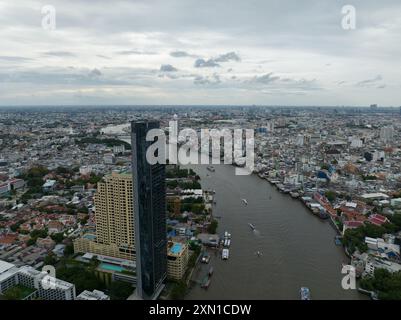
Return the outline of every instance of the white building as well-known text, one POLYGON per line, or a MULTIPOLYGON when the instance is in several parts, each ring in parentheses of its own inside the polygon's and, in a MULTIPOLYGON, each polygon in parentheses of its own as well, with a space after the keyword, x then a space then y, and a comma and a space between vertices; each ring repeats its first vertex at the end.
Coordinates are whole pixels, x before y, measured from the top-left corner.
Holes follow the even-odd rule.
POLYGON ((79 170, 80 174, 83 175, 87 175, 91 174, 92 170, 92 167, 90 166, 81 166, 79 170))
POLYGON ((55 180, 45 180, 47 181, 43 184, 42 188, 44 192, 53 191, 54 191, 57 184, 57 181, 55 180))
POLYGON ((113 153, 116 154, 120 154, 125 153, 125 145, 121 145, 119 146, 113 146, 113 153))
POLYGON ((363 143, 361 139, 352 139, 351 142, 350 146, 352 147, 350 148, 361 148, 363 145, 363 143))
POLYGON ((302 135, 298 135, 295 140, 295 145, 299 146, 303 146, 304 144, 304 136, 302 135))
POLYGON ((390 142, 393 140, 394 134, 394 129, 392 126, 388 126, 386 127, 382 127, 380 131, 380 140, 381 140, 386 143, 390 142))
POLYGON ((269 121, 266 126, 268 132, 274 132, 275 127, 274 122, 275 121, 269 121))
POLYGON ((107 153, 109 154, 105 154, 103 158, 105 164, 114 164, 115 162, 115 155, 111 153, 107 153))
POLYGON ((48 275, 47 273, 39 271, 29 266, 16 267, 15 265, 0 260, 0 294, 2 294, 9 289, 18 285, 22 285, 29 288, 34 289, 34 292, 24 299, 36 298, 37 297, 46 300, 74 300, 76 296, 75 285, 55 278, 48 275))
POLYGON ((365 237, 365 243, 367 244, 368 248, 375 251, 379 251, 380 250, 385 252, 388 251, 392 251, 398 254, 399 256, 400 252, 400 246, 396 244, 387 242, 383 239, 381 238, 377 238, 365 237))
POLYGON ((110 297, 103 292, 98 290, 93 290, 93 292, 86 290, 85 290, 76 297, 76 300, 110 300, 110 297))

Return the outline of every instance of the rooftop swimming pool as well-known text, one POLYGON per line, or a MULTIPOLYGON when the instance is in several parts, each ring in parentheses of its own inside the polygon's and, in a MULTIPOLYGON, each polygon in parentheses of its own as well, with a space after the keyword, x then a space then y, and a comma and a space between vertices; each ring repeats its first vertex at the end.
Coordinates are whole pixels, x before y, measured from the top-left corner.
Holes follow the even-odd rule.
POLYGON ((96 238, 96 236, 91 234, 86 234, 82 237, 89 240, 95 240, 96 238))
POLYGON ((173 254, 178 254, 182 249, 182 244, 178 243, 176 243, 170 248, 170 252, 173 254))
POLYGON ((120 266, 110 264, 106 263, 102 263, 98 266, 101 268, 105 270, 113 271, 117 272, 121 272, 125 270, 126 269, 120 266))

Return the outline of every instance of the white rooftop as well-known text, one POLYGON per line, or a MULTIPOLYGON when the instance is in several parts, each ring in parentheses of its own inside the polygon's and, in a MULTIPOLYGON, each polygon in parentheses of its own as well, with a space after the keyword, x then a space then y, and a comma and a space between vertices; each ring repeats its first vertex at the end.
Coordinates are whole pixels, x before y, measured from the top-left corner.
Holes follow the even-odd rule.
POLYGON ((15 265, 12 264, 4 261, 0 260, 0 274, 7 271, 8 270, 14 267, 15 265))
POLYGON ((351 202, 346 202, 345 206, 348 207, 356 208, 357 207, 357 203, 351 202))
POLYGON ((383 193, 365 193, 367 194, 363 194, 362 197, 366 199, 373 198, 387 198, 385 199, 389 198, 389 196, 383 193))

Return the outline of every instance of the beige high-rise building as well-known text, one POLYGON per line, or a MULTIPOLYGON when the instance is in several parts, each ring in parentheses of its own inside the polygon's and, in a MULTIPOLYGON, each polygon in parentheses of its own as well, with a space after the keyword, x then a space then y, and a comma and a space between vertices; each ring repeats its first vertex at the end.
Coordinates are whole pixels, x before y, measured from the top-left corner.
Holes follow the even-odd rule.
POLYGON ((167 257, 167 275, 169 279, 176 280, 180 280, 184 277, 187 267, 189 259, 189 249, 187 244, 178 242, 169 242, 167 248, 168 248, 167 257))
POLYGON ((98 188, 94 197, 96 230, 96 237, 94 240, 83 237, 74 241, 74 250, 77 252, 89 252, 97 254, 113 256, 124 259, 135 260, 135 231, 133 205, 133 190, 132 177, 131 173, 122 173, 115 172, 105 177, 102 181, 98 183, 98 188))
MULTIPOLYGON (((94 197, 96 230, 96 234, 88 233, 84 234, 73 242, 75 253, 90 253, 134 261, 136 260, 135 253, 135 226, 133 206, 133 182, 131 173, 124 173, 115 172, 104 177, 103 181, 99 182, 97 191, 94 197)), ((167 275, 169 279, 179 280, 183 278, 188 264, 189 256, 189 249, 186 243, 169 242, 167 249, 167 275)))

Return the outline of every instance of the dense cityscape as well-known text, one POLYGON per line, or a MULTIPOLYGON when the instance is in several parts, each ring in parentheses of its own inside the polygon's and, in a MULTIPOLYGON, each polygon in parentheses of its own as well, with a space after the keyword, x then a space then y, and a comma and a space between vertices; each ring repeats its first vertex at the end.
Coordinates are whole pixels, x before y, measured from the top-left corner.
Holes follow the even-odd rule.
POLYGON ((362 318, 364 312, 374 319, 397 316, 401 290, 401 68, 401 1, 350 0, 346 2, 326 0, 221 0, 217 1, 177 0, 48 0, 0 1, 0 296, 1 314, 54 316, 111 318, 125 316, 140 319, 187 319, 212 317, 249 319, 278 315, 282 317, 310 315, 362 318))
MULTIPOLYGON (((272 193, 266 196, 267 202, 276 193, 281 193, 291 201, 298 202, 307 208, 305 215, 328 224, 335 234, 329 242, 320 244, 328 251, 343 247, 344 259, 336 262, 339 276, 344 265, 353 266, 356 274, 358 298, 401 299, 400 271, 401 217, 400 130, 401 108, 386 108, 373 105, 369 107, 302 108, 245 106, 209 107, 162 106, 144 107, 86 107, 85 112, 77 107, 60 107, 56 110, 43 107, 3 109, 0 114, 0 299, 58 299, 62 300, 159 299, 163 300, 202 297, 206 299, 218 280, 219 264, 235 264, 236 244, 241 241, 225 224, 229 212, 221 212, 219 192, 207 186, 221 167, 240 166, 235 162, 231 165, 209 161, 210 165, 150 165, 141 160, 141 144, 147 143, 143 135, 152 125, 167 132, 173 120, 178 122, 180 128, 192 128, 200 135, 201 128, 224 129, 248 128, 254 131, 255 149, 253 175, 271 185, 272 193), (41 270, 54 266, 54 276, 49 276, 41 270)), ((252 220, 251 198, 232 199, 252 220)), ((252 249, 247 252, 247 260, 269 258, 270 253, 252 249)), ((252 233, 265 231, 258 225, 244 219, 242 228, 252 233)), ((228 290, 221 298, 234 298, 228 290)), ((316 299, 328 299, 325 295, 315 296, 316 299)), ((269 206, 264 211, 269 221, 269 206)), ((306 232, 301 227, 295 232, 306 232)))

